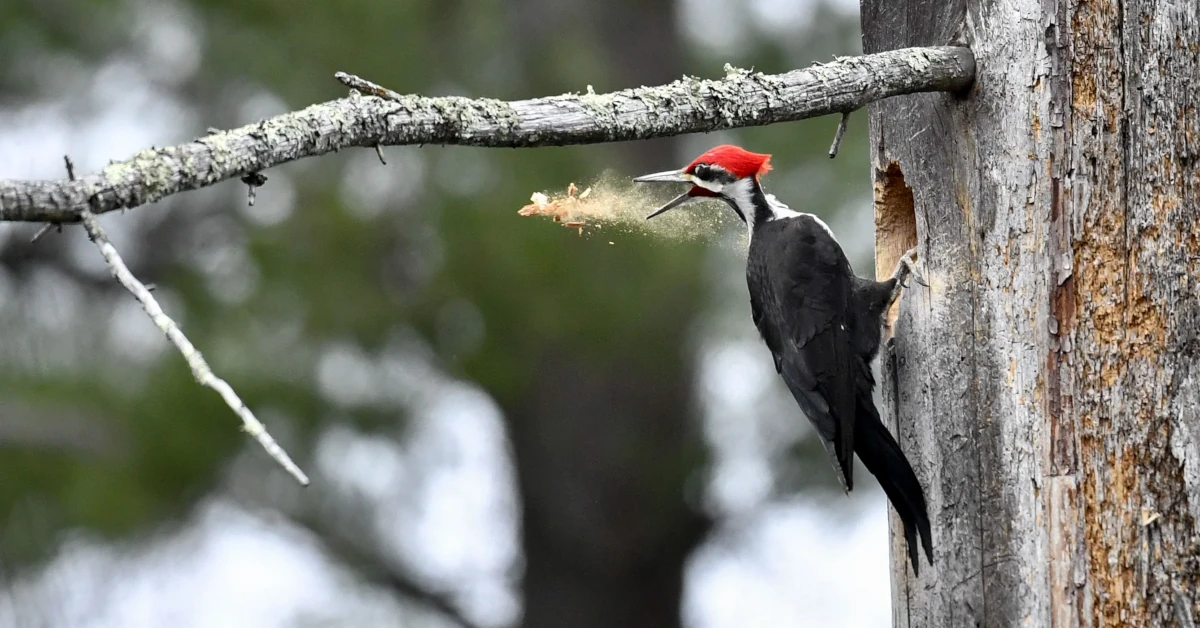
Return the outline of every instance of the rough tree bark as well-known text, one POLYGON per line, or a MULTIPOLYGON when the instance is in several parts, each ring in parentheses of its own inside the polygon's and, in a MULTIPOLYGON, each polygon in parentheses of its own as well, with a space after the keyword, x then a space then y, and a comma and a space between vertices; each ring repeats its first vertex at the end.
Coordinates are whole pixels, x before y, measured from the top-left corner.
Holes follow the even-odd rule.
POLYGON ((898 546, 893 548, 894 623, 898 626, 1193 626, 1200 617, 1200 212, 1200 10, 1195 2, 1031 0, 864 0, 862 14, 865 52, 956 41, 972 46, 980 71, 968 96, 923 93, 869 108, 877 219, 877 272, 890 268, 902 250, 918 242, 930 288, 912 287, 902 303, 883 387, 887 412, 930 495, 936 566, 915 580, 898 546))
MULTIPOLYGON (((653 138, 789 121, 856 110, 875 100, 912 92, 960 89, 971 82, 975 65, 968 49, 943 47, 892 51, 879 55, 843 58, 831 63, 772 76, 728 67, 725 79, 707 81, 689 76, 666 85, 628 89, 606 94, 572 94, 518 101, 404 95, 373 87, 376 97, 338 99, 170 147, 148 149, 78 180, 38 181, 0 180, 0 221, 77 222, 85 209, 97 214, 152 203, 167 196, 259 172, 284 163, 352 147, 429 144, 447 144, 492 147, 556 146, 653 138)), ((357 86, 367 82, 341 74, 340 79, 357 86)))

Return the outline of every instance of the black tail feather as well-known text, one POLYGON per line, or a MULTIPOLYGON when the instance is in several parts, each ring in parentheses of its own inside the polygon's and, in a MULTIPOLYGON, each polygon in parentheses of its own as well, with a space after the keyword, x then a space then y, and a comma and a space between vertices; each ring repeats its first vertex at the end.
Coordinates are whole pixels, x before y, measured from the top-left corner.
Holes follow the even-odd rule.
POLYGON ((855 426, 855 451, 866 468, 876 477, 892 505, 899 515, 903 524, 909 557, 914 573, 919 576, 918 532, 928 562, 932 565, 931 527, 923 490, 909 462, 895 439, 883 424, 872 403, 859 404, 855 426))

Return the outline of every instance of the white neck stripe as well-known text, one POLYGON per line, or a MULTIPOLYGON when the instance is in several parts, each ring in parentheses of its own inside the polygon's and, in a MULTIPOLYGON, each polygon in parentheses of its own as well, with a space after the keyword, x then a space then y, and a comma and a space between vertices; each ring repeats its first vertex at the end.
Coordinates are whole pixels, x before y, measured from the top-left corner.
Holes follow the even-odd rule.
MULTIPOLYGON (((753 178, 746 178, 724 186, 722 193, 734 203, 745 218, 751 238, 759 218, 753 201, 755 184, 753 178)), ((836 237, 828 225, 817 216, 813 214, 797 212, 781 202, 773 194, 763 194, 770 214, 764 219, 768 221, 799 217, 804 217, 812 220, 823 229, 836 241, 836 237)))

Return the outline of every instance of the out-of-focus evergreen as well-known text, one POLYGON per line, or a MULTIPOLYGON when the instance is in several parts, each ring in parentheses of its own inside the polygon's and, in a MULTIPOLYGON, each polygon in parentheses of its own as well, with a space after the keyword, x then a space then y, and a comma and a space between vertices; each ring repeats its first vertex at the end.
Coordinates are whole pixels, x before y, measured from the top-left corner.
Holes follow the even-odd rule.
MULTIPOLYGON (((632 236, 579 238, 550 224, 515 217, 531 192, 586 181, 608 168, 627 175, 674 166, 684 158, 679 139, 617 145, 511 150, 429 147, 385 148, 386 167, 369 151, 354 151, 270 170, 258 204, 270 208, 273 194, 294 194, 295 206, 282 221, 256 215, 236 182, 105 220, 129 223, 117 246, 135 248, 134 271, 158 289, 193 341, 276 433, 302 466, 314 469, 313 445, 332 424, 341 423, 391 439, 405 438, 404 403, 338 399, 317 382, 320 356, 336 345, 373 357, 430 347, 436 367, 484 387, 505 413, 520 495, 526 626, 666 626, 676 623, 683 562, 708 529, 708 515, 688 494, 704 477, 706 453, 696 421, 693 329, 715 300, 702 246, 632 236)), ((696 11, 741 12, 744 2, 529 0, 426 1, 148 0, 17 0, 0 4, 0 107, 13 109, 48 100, 71 102, 72 86, 54 74, 67 67, 86 74, 124 57, 189 108, 191 125, 171 132, 177 142, 222 127, 343 95, 332 73, 347 70, 402 92, 513 98, 664 82, 684 73, 716 77, 726 62, 772 73, 854 52, 854 23, 822 6, 786 40, 740 17, 740 37, 725 49, 683 35, 696 11), (131 43, 136 16, 166 8, 181 13, 200 49, 199 65, 175 77, 131 43)), ((0 301, 0 561, 9 569, 27 568, 53 554, 63 533, 76 529, 134 541, 153 529, 168 529, 201 498, 234 485, 261 484, 250 493, 318 531, 339 527, 312 503, 338 500, 320 485, 298 495, 266 462, 251 467, 272 479, 260 482, 234 459, 260 460, 217 395, 197 386, 173 349, 134 357, 109 340, 113 316, 141 317, 125 293, 72 250, 76 229, 29 245, 30 228, 1 225, 0 266, 10 288, 0 301), (74 296, 73 323, 53 329, 30 318, 38 282, 51 282, 74 296)), ((824 215, 866 192, 863 119, 855 120, 837 161, 824 157, 837 120, 825 119, 721 135, 775 156, 772 192, 824 215)))

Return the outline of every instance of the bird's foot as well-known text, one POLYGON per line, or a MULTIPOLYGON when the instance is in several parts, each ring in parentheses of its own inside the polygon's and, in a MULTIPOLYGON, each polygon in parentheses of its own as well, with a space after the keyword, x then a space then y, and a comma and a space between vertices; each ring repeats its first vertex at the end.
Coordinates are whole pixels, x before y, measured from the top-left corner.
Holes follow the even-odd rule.
POLYGON ((920 286, 929 287, 929 285, 917 267, 916 260, 918 253, 917 248, 913 247, 902 255, 893 274, 900 287, 907 288, 906 280, 910 275, 920 286))

